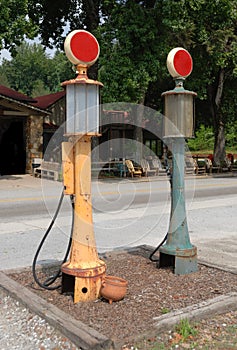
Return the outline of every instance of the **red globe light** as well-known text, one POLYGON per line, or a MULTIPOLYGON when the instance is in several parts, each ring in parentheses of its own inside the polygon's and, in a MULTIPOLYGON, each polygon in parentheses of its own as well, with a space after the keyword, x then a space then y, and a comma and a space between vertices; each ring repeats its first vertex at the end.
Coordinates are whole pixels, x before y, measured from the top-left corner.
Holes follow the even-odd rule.
POLYGON ((90 33, 84 30, 74 30, 67 36, 64 44, 65 52, 69 60, 74 64, 82 64, 88 66, 93 65, 98 58, 100 50, 99 45, 96 38, 90 33))
POLYGON ((193 65, 192 58, 188 51, 182 48, 178 47, 179 48, 175 48, 170 51, 167 57, 167 67, 169 71, 169 72, 174 78, 179 77, 186 77, 190 75, 192 71, 193 65))

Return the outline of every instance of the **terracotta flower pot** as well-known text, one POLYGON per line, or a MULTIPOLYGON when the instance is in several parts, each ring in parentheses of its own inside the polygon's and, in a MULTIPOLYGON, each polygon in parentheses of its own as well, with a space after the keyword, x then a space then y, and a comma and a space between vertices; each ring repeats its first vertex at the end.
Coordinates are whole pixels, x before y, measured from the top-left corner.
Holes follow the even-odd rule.
POLYGON ((112 304, 113 301, 118 301, 123 299, 126 293, 127 289, 127 281, 119 277, 113 276, 105 276, 102 281, 102 284, 100 292, 101 296, 109 301, 109 304, 112 304))

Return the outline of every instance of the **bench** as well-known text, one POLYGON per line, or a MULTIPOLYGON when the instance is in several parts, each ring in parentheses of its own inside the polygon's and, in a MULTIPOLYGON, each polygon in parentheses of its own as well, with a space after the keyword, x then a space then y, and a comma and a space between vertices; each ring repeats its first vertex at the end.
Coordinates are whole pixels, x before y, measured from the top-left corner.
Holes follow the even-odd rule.
POLYGON ((91 172, 93 177, 97 177, 106 173, 107 173, 110 175, 118 174, 120 177, 124 176, 125 178, 126 174, 126 167, 124 162, 120 161, 110 161, 108 162, 92 162, 91 167, 91 172))
POLYGON ((40 166, 35 168, 34 169, 34 176, 38 177, 45 178, 56 181, 60 180, 59 179, 59 174, 61 171, 61 166, 60 164, 56 162, 52 162, 46 161, 43 160, 40 166))

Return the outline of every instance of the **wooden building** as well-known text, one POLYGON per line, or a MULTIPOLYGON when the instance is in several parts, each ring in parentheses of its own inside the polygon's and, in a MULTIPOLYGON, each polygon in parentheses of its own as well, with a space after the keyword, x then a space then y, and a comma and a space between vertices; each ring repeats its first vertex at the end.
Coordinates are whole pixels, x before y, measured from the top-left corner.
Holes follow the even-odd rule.
MULTIPOLYGON (((38 159, 44 157, 46 149, 51 138, 58 129, 65 121, 65 91, 32 98, 7 87, 0 85, 0 174, 2 175, 31 173, 33 165, 38 159)), ((110 110, 111 111, 102 111, 102 116, 101 137, 95 139, 93 143, 94 147, 104 144, 103 151, 97 153, 97 160, 105 161, 109 159, 128 157, 132 158, 132 153, 135 149, 128 149, 126 141, 135 140, 146 146, 146 155, 148 155, 147 150, 160 157, 162 156, 162 142, 158 136, 160 131, 161 125, 157 123, 156 118, 149 120, 144 118, 139 125, 133 120, 134 118, 130 112, 110 110)))

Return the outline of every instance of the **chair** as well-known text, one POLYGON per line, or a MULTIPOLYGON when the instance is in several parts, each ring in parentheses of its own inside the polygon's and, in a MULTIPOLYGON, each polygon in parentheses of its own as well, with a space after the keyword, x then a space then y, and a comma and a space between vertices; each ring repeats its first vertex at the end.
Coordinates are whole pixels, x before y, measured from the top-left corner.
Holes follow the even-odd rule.
POLYGON ((206 162, 205 158, 197 158, 197 167, 196 174, 204 174, 208 173, 205 171, 207 170, 206 167, 206 162))
POLYGON ((154 169, 155 169, 156 175, 159 175, 159 171, 162 169, 162 165, 160 159, 155 158, 155 159, 152 160, 152 164, 154 169))
POLYGON ((206 168, 206 172, 210 174, 212 173, 212 169, 213 165, 211 160, 209 158, 205 158, 206 168))
POLYGON ((146 159, 142 159, 141 161, 141 165, 142 171, 145 175, 147 177, 149 173, 156 173, 156 169, 150 169, 150 165, 148 161, 146 159))
POLYGON ((116 166, 118 170, 120 178, 121 177, 126 177, 126 167, 124 162, 119 162, 115 164, 117 165, 116 166))
POLYGON ((132 177, 137 176, 141 177, 142 173, 141 169, 137 167, 134 167, 134 166, 131 160, 126 160, 125 163, 128 169, 129 173, 131 176, 132 177))
POLYGON ((197 164, 196 160, 191 157, 192 156, 187 156, 185 159, 185 174, 196 174, 197 170, 197 164))

